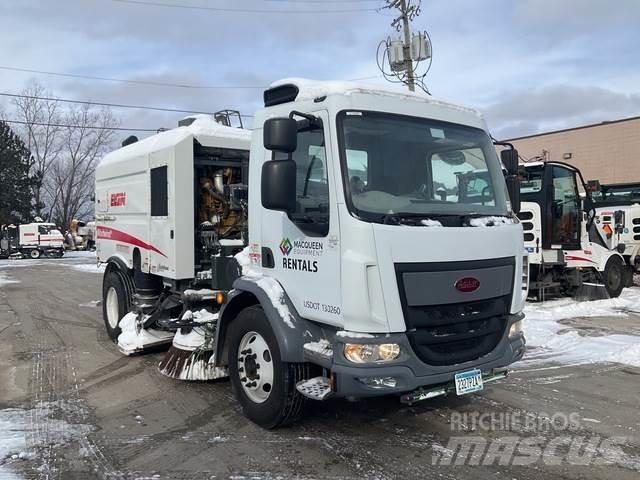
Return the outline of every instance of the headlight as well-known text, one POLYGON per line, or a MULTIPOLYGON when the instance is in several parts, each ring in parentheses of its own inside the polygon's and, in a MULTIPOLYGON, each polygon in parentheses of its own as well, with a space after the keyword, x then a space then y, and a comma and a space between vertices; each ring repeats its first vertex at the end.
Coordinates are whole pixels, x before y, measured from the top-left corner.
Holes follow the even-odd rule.
POLYGON ((400 346, 397 344, 356 344, 346 343, 344 349, 344 354, 347 359, 352 362, 361 364, 366 363, 387 362, 396 359, 400 354, 400 346))
POLYGON ((515 322, 510 328, 509 333, 509 337, 513 337, 518 335, 522 333, 522 320, 515 322))

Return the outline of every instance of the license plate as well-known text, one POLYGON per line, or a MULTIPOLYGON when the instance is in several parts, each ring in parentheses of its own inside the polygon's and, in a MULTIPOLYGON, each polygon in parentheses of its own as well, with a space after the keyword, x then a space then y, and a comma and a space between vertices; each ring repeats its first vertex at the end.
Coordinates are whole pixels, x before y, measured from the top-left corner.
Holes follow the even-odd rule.
POLYGON ((457 395, 462 395, 478 391, 483 390, 483 384, 482 375, 481 370, 475 369, 465 372, 459 373, 455 375, 455 383, 457 395))

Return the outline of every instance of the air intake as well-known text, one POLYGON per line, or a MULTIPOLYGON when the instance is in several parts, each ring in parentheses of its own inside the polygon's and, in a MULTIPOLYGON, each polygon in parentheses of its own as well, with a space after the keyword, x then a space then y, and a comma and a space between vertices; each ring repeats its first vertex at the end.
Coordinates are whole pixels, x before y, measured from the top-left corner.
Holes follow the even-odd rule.
POLYGON ((283 84, 264 91, 264 103, 265 107, 268 107, 295 101, 300 89, 296 85, 290 84, 283 84))

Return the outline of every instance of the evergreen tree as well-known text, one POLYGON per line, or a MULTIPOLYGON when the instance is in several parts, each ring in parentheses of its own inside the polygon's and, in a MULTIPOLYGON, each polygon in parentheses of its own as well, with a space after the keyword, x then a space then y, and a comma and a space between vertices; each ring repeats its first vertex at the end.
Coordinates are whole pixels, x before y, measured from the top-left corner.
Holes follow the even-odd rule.
POLYGON ((29 150, 16 134, 12 131, 8 124, 0 120, 0 224, 30 222, 33 210, 32 199, 32 190, 37 182, 37 178, 32 178, 29 173, 31 160, 31 156, 29 150))

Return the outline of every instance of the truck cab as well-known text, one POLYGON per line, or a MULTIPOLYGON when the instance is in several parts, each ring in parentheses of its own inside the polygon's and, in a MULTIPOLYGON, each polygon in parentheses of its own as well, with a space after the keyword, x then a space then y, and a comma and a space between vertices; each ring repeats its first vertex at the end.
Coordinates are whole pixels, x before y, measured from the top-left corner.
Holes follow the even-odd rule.
POLYGON ((283 83, 264 93, 266 108, 257 113, 252 142, 249 193, 250 212, 249 223, 251 271, 234 286, 239 290, 251 290, 251 274, 265 283, 279 284, 291 318, 280 323, 279 332, 285 339, 297 330, 304 356, 296 359, 316 362, 331 373, 331 389, 342 396, 360 397, 388 393, 409 393, 424 386, 450 382, 457 373, 479 368, 486 373, 520 359, 525 349, 520 327, 527 286, 521 226, 511 210, 501 167, 483 119, 477 112, 418 96, 325 84, 318 87, 283 83), (473 195, 461 195, 460 180, 475 175, 483 185, 473 195), (328 346, 326 355, 317 352, 319 343, 328 346), (288 131, 277 123, 293 125, 288 131))
POLYGON ((573 296, 584 283, 603 285, 608 295, 612 297, 619 296, 627 281, 628 273, 624 266, 624 261, 620 253, 607 244, 597 227, 597 218, 593 200, 579 170, 574 166, 561 162, 530 162, 521 166, 521 193, 522 205, 519 215, 524 231, 524 243, 529 255, 530 271, 530 293, 541 300, 548 291, 573 296))

